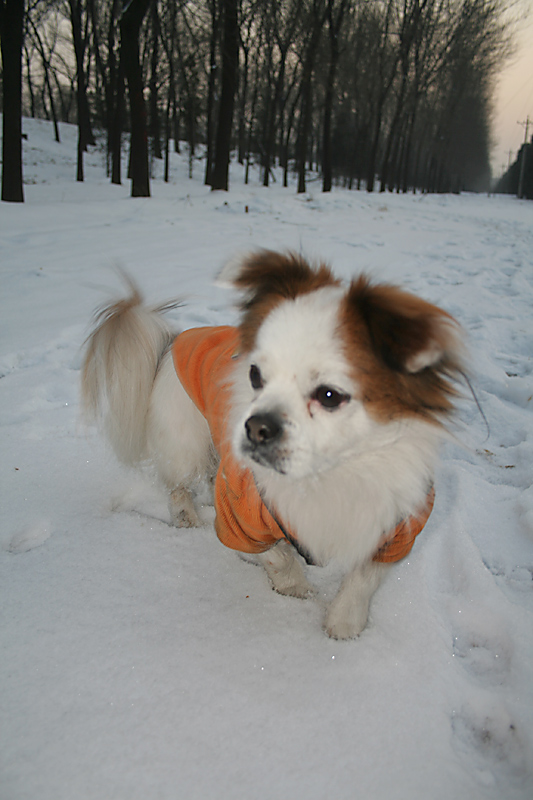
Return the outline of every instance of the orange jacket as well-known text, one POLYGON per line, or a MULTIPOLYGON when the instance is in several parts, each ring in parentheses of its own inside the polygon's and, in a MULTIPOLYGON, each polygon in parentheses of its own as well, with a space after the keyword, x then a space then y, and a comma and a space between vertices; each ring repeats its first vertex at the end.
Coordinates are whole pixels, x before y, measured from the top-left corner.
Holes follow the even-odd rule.
MULTIPOLYGON (((228 326, 189 329, 177 336, 172 347, 173 359, 177 374, 186 391, 209 424, 214 445, 221 460, 215 483, 215 528, 220 541, 230 548, 249 553, 259 553, 267 550, 283 538, 287 538, 298 548, 297 536, 293 533, 280 527, 280 523, 274 518, 262 500, 250 470, 239 465, 232 452, 230 434, 227 428, 228 410, 231 399, 231 373, 234 360, 238 357, 240 344, 238 329, 228 326)), ((385 537, 373 559, 385 563, 399 561, 410 552, 416 537, 424 526, 433 506, 434 492, 431 488, 425 507, 418 514, 402 521, 385 537)))

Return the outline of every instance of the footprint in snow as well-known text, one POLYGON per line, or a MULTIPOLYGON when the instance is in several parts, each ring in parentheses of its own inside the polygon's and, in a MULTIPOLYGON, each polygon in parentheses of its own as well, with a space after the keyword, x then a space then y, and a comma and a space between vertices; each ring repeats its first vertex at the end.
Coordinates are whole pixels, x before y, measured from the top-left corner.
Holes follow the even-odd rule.
POLYGON ((467 761, 469 770, 475 769, 481 781, 486 784, 501 784, 505 791, 501 796, 510 800, 515 797, 526 797, 525 790, 533 788, 533 773, 529 765, 531 757, 524 735, 502 702, 480 701, 466 704, 458 712, 453 712, 451 722, 454 737, 453 742, 456 752, 467 761))
POLYGON ((456 632, 453 643, 453 656, 470 675, 485 685, 502 685, 506 680, 511 666, 512 654, 512 644, 510 638, 504 631, 494 632, 483 632, 473 629, 468 631, 456 632))
POLYGON ((50 537, 51 533, 49 524, 41 521, 28 524, 17 531, 6 544, 4 549, 13 554, 18 554, 27 552, 42 545, 50 537))

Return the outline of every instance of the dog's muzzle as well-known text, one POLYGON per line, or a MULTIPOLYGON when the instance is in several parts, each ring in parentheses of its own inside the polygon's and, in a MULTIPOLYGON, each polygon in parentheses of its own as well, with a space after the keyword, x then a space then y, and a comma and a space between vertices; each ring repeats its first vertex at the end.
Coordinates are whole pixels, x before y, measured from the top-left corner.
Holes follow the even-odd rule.
POLYGON ((245 421, 246 440, 243 448, 250 457, 259 464, 272 468, 279 472, 284 472, 282 465, 282 459, 279 447, 284 431, 282 419, 278 414, 270 412, 253 414, 245 421))

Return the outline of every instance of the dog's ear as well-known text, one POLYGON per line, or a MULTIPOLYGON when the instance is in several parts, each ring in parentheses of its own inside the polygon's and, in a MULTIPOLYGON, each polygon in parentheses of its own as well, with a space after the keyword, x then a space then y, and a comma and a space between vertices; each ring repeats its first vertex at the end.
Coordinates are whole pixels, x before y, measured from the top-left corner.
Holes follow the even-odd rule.
POLYGON ((307 293, 326 285, 338 285, 329 268, 323 264, 313 269, 304 258, 292 252, 286 254, 267 250, 260 250, 231 260, 224 267, 216 280, 219 285, 230 285, 243 291, 246 297, 244 305, 247 307, 252 303, 267 296, 275 296, 281 299, 294 299, 297 295, 307 293))
POLYGON ((269 312, 278 304, 284 300, 292 300, 299 296, 327 286, 336 286, 340 283, 332 274, 329 268, 322 264, 314 268, 302 257, 293 253, 284 254, 272 251, 262 250, 229 262, 219 275, 217 283, 230 284, 243 292, 241 307, 243 314, 240 328, 242 345, 245 350, 252 349, 258 329, 269 312))
POLYGON ((374 353, 392 370, 409 374, 419 373, 428 368, 458 369, 460 365, 462 348, 457 323, 447 312, 421 299, 390 285, 372 285, 366 276, 362 276, 351 284, 347 296, 348 307, 363 320, 374 353))

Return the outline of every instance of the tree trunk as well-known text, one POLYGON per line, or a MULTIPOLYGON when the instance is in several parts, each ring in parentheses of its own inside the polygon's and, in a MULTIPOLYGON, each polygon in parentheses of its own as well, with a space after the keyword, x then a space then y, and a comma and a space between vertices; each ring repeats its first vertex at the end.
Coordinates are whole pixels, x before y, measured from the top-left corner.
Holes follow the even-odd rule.
POLYGON ((381 131, 383 109, 381 104, 375 116, 373 135, 371 141, 367 169, 367 185, 366 187, 368 192, 373 192, 375 183, 375 179, 377 160, 381 131))
POLYGON ((22 62, 24 0, 0 0, 0 30, 3 71, 3 134, 2 157, 2 200, 10 202, 24 202, 22 170, 22 62))
POLYGON ((78 126, 80 130, 80 137, 83 150, 86 150, 87 145, 93 145, 96 143, 92 132, 90 118, 86 89, 86 83, 83 63, 84 59, 85 47, 82 36, 81 21, 81 0, 69 0, 71 15, 71 23, 76 61, 77 75, 77 94, 78 116, 78 126))
POLYGON ((160 122, 158 104, 157 73, 158 66, 160 29, 157 7, 157 2, 152 2, 152 49, 151 64, 150 87, 150 130, 152 142, 152 153, 154 158, 162 159, 160 122))
POLYGON ((124 96, 124 72, 122 56, 122 47, 120 47, 118 61, 118 66, 115 78, 115 94, 113 108, 113 116, 111 122, 111 128, 109 136, 109 147, 111 155, 111 183, 117 185, 121 185, 122 128, 123 124, 124 96))
POLYGON ((165 143, 164 158, 164 182, 169 183, 169 152, 170 130, 170 115, 172 104, 172 81, 169 79, 168 86, 168 91, 165 115, 165 130, 164 139, 165 143))
POLYGON ((54 127, 55 141, 60 143, 60 137, 57 117, 50 77, 50 68, 51 52, 47 57, 44 46, 38 31, 30 18, 30 23, 32 27, 38 51, 41 58, 44 76, 44 82, 47 90, 50 103, 50 109, 54 127))
POLYGON ((27 86, 30 98, 30 109, 31 117, 35 119, 35 98, 33 84, 31 76, 31 59, 29 51, 26 46, 24 48, 26 68, 27 86))
POLYGON ((339 49, 338 38, 347 4, 346 0, 341 0, 337 12, 336 19, 334 13, 334 0, 328 0, 327 11, 330 49, 330 58, 327 77, 325 100, 323 128, 322 167, 323 179, 323 192, 331 191, 332 183, 331 125, 335 79, 340 54, 339 49))
POLYGON ((300 117, 296 156, 298 175, 298 193, 305 193, 306 189, 305 173, 307 157, 308 142, 311 123, 312 101, 312 80, 316 55, 326 15, 325 7, 319 2, 314 2, 311 21, 312 28, 306 47, 301 83, 302 89, 302 108, 300 117))
POLYGON ((131 191, 131 197, 150 197, 148 149, 146 112, 143 89, 139 49, 139 34, 141 25, 150 4, 150 0, 131 0, 123 12, 120 25, 121 31, 121 59, 123 59, 124 72, 127 82, 130 106, 131 132, 130 167, 132 184, 131 191))
POLYGON ((312 62, 308 66, 307 74, 302 77, 302 104, 298 129, 296 164, 298 175, 298 186, 297 193, 305 193, 306 189, 306 167, 309 133, 311 121, 312 99, 312 88, 311 84, 312 72, 312 62))
POLYGON ((323 180, 323 192, 330 192, 332 187, 332 164, 331 141, 331 127, 333 96, 334 80, 336 68, 336 60, 334 60, 334 54, 332 53, 328 72, 324 110, 323 133, 322 168, 323 180))
MULTIPOLYGON (((109 175, 111 165, 113 161, 113 144, 115 139, 116 107, 122 100, 118 93, 118 89, 120 65, 120 50, 117 57, 115 49, 116 29, 116 21, 118 10, 118 0, 113 0, 109 21, 109 25, 107 33, 107 48, 108 52, 107 65, 107 78, 105 82, 106 123, 107 133, 107 174, 109 175)), ((118 142, 118 146, 120 151, 120 133, 119 131, 118 142)), ((120 91, 123 93, 123 84, 120 91)), ((118 182, 120 184, 120 173, 118 182)))
POLYGON ((248 73, 249 47, 243 47, 244 57, 243 73, 241 91, 239 111, 238 132, 238 160, 239 164, 243 165, 246 157, 246 107, 248 84, 248 73))
POLYGON ((204 185, 211 185, 211 175, 213 163, 213 129, 215 88, 217 68, 216 53, 217 32, 218 24, 218 7, 217 0, 211 0, 211 26, 209 67, 206 122, 206 165, 204 181, 204 185))
POLYGON ((238 5, 237 0, 224 0, 224 36, 222 58, 222 84, 218 126, 215 149, 215 157, 211 179, 212 190, 228 190, 229 165, 234 101, 237 87, 238 77, 239 47, 238 5))

